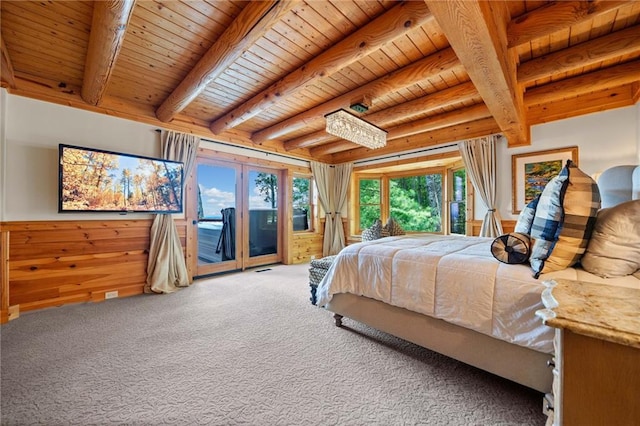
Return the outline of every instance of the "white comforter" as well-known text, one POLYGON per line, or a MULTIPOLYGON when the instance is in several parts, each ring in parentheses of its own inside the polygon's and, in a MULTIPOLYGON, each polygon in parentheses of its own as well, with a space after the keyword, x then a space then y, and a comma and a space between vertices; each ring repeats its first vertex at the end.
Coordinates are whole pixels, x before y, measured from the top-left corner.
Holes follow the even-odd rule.
POLYGON ((491 238, 453 236, 421 235, 417 236, 389 237, 348 246, 341 251, 318 287, 319 306, 324 306, 337 293, 350 293, 368 297, 396 306, 444 320, 497 338, 542 352, 551 353, 553 333, 535 314, 536 310, 542 309, 541 294, 545 287, 542 279, 534 279, 529 265, 507 265, 496 260, 490 252, 491 238))
POLYGON ((350 293, 367 297, 437 318, 516 344, 547 353, 552 353, 553 329, 542 324, 542 320, 535 315, 536 310, 543 309, 541 294, 545 287, 543 281, 560 278, 640 289, 640 279, 632 275, 616 278, 601 278, 580 268, 571 268, 542 275, 539 279, 534 279, 529 264, 509 265, 497 261, 490 252, 491 238, 429 235, 412 235, 400 237, 389 237, 344 247, 317 288, 318 306, 325 306, 336 293, 350 293))

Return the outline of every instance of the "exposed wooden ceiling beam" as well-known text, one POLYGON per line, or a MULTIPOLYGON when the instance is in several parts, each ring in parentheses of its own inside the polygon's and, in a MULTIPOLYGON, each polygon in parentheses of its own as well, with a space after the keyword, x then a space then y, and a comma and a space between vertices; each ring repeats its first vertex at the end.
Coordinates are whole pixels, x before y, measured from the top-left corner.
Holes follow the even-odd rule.
POLYGON ((640 60, 635 60, 630 62, 559 81, 530 89, 525 93, 524 100, 526 107, 537 104, 544 104, 558 100, 572 98, 593 92, 617 87, 631 83, 640 81, 640 60))
POLYGON ((7 84, 11 88, 16 88, 14 70, 11 61, 10 56, 4 42, 4 40, 0 33, 0 72, 1 80, 7 84))
POLYGON ((366 84, 358 88, 274 125, 253 134, 252 138, 256 143, 275 138, 311 125, 318 120, 323 120, 324 115, 341 108, 348 108, 352 100, 366 96, 374 103, 376 99, 393 91, 397 91, 442 74, 446 72, 464 72, 463 68, 452 49, 448 48, 412 63, 402 68, 366 84))
MULTIPOLYGON (((466 82, 437 92, 430 95, 421 97, 365 116, 364 119, 380 127, 384 128, 390 123, 397 120, 407 119, 466 102, 473 102, 479 95, 472 82, 466 82)), ((323 130, 302 136, 302 137, 290 140, 284 143, 284 148, 287 150, 313 146, 319 143, 338 140, 336 137, 327 133, 323 130)))
POLYGON ((162 122, 169 122, 203 92, 209 83, 219 76, 249 48, 253 45, 285 15, 295 6, 299 4, 299 0, 274 0, 249 2, 222 35, 216 41, 174 90, 162 103, 156 111, 156 115, 162 122))
POLYGON ((490 117, 491 113, 485 104, 481 103, 476 105, 466 107, 418 120, 391 128, 388 132, 387 139, 392 140, 442 128, 490 117))
POLYGON ((93 3, 94 7, 91 30, 87 51, 81 96, 84 101, 92 105, 98 105, 103 97, 123 43, 129 21, 135 5, 135 0, 106 0, 93 3))
POLYGON ((516 79, 516 52, 512 49, 507 49, 506 29, 510 16, 506 3, 502 1, 490 2, 486 1, 478 2, 459 0, 442 1, 436 0, 425 0, 451 45, 499 126, 503 134, 507 137, 509 146, 530 145, 530 128, 526 122, 521 90, 516 79))
POLYGON ((307 148, 323 143, 337 140, 338 138, 326 132, 324 129, 310 133, 306 134, 300 137, 286 141, 283 145, 286 151, 290 151, 301 148, 307 148))
POLYGON ((586 42, 526 62, 520 65, 517 73, 518 83, 527 85, 550 75, 562 73, 626 55, 637 54, 640 50, 640 25, 632 27, 586 42))
POLYGON ((622 6, 629 5, 629 1, 597 0, 595 1, 558 1, 547 4, 509 22, 507 29, 508 47, 514 47, 548 35, 557 31, 565 29, 570 26, 589 20, 622 6))
POLYGON ((311 154, 314 158, 345 151, 353 149, 361 148, 362 146, 350 141, 344 140, 339 140, 332 142, 326 143, 316 147, 311 148, 310 151, 311 154))
POLYGON ((635 83, 626 85, 588 93, 574 98, 556 100, 550 103, 542 104, 532 104, 527 107, 527 112, 532 125, 554 121, 606 110, 634 105, 636 102, 633 97, 633 87, 635 83))
POLYGON ((408 32, 422 25, 432 18, 427 8, 419 2, 402 2, 370 23, 323 52, 295 71, 289 74, 238 107, 212 122, 210 128, 214 133, 219 134, 225 130, 236 126, 248 120, 270 106, 297 92, 313 82, 328 76, 361 59, 408 32))
POLYGON ((474 103, 480 100, 480 96, 473 83, 469 81, 439 91, 371 114, 366 116, 366 119, 371 121, 381 127, 383 127, 394 121, 411 119, 414 117, 439 110, 457 106, 462 103, 474 103))

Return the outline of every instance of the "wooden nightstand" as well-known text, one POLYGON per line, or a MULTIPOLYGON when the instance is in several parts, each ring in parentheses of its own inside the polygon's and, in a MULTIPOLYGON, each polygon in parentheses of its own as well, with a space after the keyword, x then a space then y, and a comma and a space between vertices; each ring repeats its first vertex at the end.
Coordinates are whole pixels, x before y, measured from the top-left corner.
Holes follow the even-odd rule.
POLYGON ((549 412, 549 424, 570 426, 605 425, 640 425, 640 340, 640 289, 636 289, 600 284, 558 279, 544 283, 549 287, 542 293, 543 303, 547 309, 538 311, 545 324, 556 328, 553 394, 549 402, 554 406, 549 412))

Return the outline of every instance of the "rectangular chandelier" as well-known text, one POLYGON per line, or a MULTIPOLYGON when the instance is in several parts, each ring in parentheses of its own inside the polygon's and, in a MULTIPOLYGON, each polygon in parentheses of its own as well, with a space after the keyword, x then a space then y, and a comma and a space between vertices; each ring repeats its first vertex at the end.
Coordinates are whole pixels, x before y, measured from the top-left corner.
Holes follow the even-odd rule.
POLYGON ((341 109, 325 116, 326 120, 326 132, 371 149, 376 149, 386 146, 387 131, 379 128, 350 113, 343 109, 341 109))

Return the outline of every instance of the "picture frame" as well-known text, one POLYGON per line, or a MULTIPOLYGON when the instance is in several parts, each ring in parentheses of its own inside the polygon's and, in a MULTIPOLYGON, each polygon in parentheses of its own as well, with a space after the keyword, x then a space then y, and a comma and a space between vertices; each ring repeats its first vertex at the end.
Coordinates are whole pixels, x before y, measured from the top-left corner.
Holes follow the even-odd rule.
POLYGON ((519 214, 523 208, 543 190, 545 185, 562 170, 568 159, 578 165, 578 146, 571 146, 555 149, 538 151, 512 155, 512 214, 519 214))

